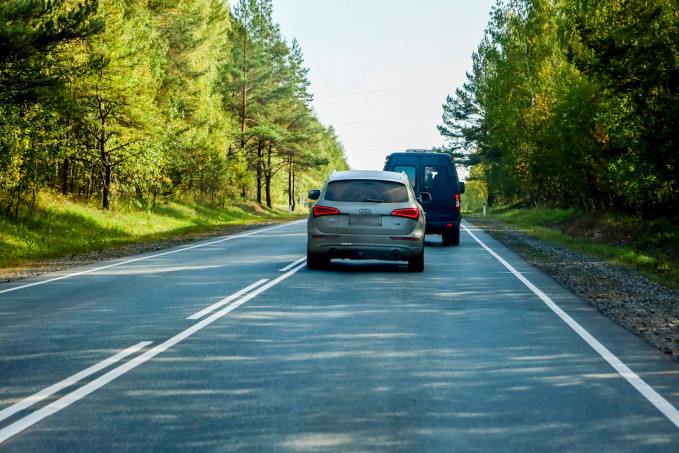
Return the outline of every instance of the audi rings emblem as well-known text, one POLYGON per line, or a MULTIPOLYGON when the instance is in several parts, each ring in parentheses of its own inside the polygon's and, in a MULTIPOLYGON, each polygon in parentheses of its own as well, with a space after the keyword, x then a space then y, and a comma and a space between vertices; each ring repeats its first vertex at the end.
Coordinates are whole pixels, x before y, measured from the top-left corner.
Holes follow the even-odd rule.
POLYGON ((370 214, 372 213, 372 209, 368 208, 360 208, 359 211, 360 214, 370 214))

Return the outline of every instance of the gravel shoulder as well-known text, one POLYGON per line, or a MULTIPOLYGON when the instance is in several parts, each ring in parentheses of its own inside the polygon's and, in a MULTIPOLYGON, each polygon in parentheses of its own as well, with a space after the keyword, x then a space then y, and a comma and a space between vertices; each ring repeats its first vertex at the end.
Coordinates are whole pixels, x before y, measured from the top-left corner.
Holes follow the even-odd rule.
POLYGON ((608 264, 593 258, 535 238, 512 226, 491 220, 468 216, 469 221, 486 232, 537 268, 546 273, 599 311, 630 331, 644 339, 675 359, 679 361, 679 290, 669 289, 645 278, 632 270, 608 264))

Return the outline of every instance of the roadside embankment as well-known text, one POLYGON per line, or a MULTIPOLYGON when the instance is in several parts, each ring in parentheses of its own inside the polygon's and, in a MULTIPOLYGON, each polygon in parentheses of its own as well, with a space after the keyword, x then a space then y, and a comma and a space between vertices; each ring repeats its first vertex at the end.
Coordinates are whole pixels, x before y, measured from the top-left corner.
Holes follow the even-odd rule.
POLYGON ((242 203, 238 205, 222 207, 206 206, 200 204, 166 200, 156 205, 142 206, 131 205, 111 211, 106 211, 61 197, 50 196, 39 200, 38 208, 21 216, 17 220, 0 217, 0 281, 7 281, 99 261, 156 250, 194 241, 238 232, 255 227, 300 218, 304 213, 290 215, 287 209, 266 209, 255 203, 242 203))

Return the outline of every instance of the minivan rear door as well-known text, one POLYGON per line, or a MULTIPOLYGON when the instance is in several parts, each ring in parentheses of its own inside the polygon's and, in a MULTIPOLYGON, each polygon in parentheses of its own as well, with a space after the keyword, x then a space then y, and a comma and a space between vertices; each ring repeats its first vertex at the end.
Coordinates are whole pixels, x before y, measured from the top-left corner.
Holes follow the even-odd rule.
POLYGON ((427 222, 448 222, 457 215, 455 194, 457 193, 457 179, 455 174, 451 174, 456 170, 446 160, 436 156, 421 156, 421 177, 422 185, 420 188, 420 193, 429 193, 432 199, 423 202, 422 204, 426 211, 427 218, 427 222))
POLYGON ((406 173, 416 194, 419 194, 420 186, 420 179, 417 174, 419 166, 419 157, 417 156, 399 155, 397 159, 396 158, 390 171, 401 173, 404 172, 406 173))

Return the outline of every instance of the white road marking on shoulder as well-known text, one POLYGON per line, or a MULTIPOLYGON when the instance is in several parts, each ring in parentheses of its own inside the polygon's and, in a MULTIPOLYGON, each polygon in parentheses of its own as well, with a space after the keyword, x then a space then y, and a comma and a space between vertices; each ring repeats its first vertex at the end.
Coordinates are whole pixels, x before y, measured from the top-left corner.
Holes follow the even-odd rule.
POLYGON ((284 272, 288 270, 298 264, 306 260, 306 257, 303 257, 299 259, 285 267, 279 270, 280 272, 284 272))
POLYGON ((187 319, 194 320, 198 319, 232 301, 243 295, 249 291, 259 286, 268 281, 268 279, 262 279, 257 282, 235 293, 212 305, 206 308, 187 318, 187 319))
POLYGON ((248 294, 237 301, 164 342, 97 378, 80 388, 4 428, 0 430, 0 445, 6 440, 51 415, 65 408, 147 361, 216 321, 258 295, 304 268, 307 264, 302 264, 248 294))
POLYGON ((558 306, 552 300, 512 266, 473 234, 466 226, 462 225, 466 232, 479 244, 502 264, 534 293, 558 316, 584 340, 624 378, 675 425, 679 428, 679 411, 620 360, 579 324, 558 306))
POLYGON ((88 368, 34 394, 11 406, 6 408, 0 412, 0 421, 12 416, 16 413, 29 407, 58 392, 63 389, 74 384, 87 377, 119 361, 145 347, 153 342, 148 341, 141 342, 102 361, 88 368))
POLYGON ((229 236, 212 242, 191 246, 147 256, 133 259, 79 272, 20 286, 6 289, 0 290, 0 294, 27 288, 57 281, 91 273, 135 262, 149 259, 172 254, 203 247, 220 243, 231 240, 258 234, 302 222, 303 220, 291 222, 271 227, 233 236, 229 236))

